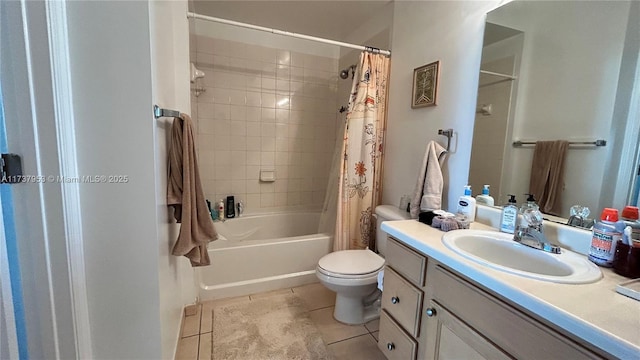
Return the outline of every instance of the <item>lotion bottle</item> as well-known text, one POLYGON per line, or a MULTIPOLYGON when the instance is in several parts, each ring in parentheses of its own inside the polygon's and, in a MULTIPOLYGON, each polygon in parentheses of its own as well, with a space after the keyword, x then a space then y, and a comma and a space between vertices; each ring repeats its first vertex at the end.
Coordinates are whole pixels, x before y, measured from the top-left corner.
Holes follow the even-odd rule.
POLYGON ((518 208, 516 204, 516 200, 515 195, 508 194, 509 198, 510 197, 507 204, 503 208, 501 216, 500 231, 507 233, 514 234, 515 232, 518 216, 518 208))
POLYGON ((458 202, 457 213, 460 214, 465 215, 469 222, 473 222, 475 220, 476 206, 476 199, 471 196, 471 185, 465 185, 464 195, 460 197, 458 202))
POLYGON ((489 195, 489 185, 484 185, 483 187, 482 194, 477 196, 476 199, 477 203, 489 206, 494 206, 494 199, 493 197, 489 195))
POLYGON ((224 221, 225 217, 225 210, 224 199, 220 199, 218 203, 217 202, 218 218, 222 221, 224 221))

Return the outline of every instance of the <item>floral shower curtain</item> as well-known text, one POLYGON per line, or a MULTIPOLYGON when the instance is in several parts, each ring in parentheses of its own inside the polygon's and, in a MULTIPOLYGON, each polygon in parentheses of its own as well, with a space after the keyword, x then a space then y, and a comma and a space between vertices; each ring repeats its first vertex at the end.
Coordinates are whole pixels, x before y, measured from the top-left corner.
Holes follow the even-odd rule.
POLYGON ((390 58, 364 51, 361 55, 352 86, 344 132, 338 191, 338 203, 336 229, 334 240, 334 251, 352 249, 374 248, 375 226, 372 216, 375 207, 379 204, 381 193, 383 143, 386 126, 386 106, 390 58))

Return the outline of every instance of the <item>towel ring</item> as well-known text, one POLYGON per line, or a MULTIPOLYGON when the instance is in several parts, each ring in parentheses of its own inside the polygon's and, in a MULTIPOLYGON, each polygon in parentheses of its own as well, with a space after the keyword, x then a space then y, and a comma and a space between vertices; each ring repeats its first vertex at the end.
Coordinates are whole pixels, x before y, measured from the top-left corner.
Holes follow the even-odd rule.
POLYGON ((447 143, 446 152, 448 153, 450 150, 451 139, 453 135, 454 131, 454 130, 450 128, 451 129, 444 129, 446 130, 440 129, 438 130, 438 134, 441 135, 446 136, 447 138, 447 143))

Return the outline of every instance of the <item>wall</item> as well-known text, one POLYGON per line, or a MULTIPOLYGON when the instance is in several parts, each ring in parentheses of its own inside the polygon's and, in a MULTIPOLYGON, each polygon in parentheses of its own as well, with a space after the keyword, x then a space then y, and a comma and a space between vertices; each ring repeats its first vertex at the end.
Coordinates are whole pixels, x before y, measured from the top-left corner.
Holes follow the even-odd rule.
POLYGON ((434 140, 446 145, 446 138, 438 135, 438 129, 453 128, 455 132, 450 153, 444 166, 445 186, 443 196, 443 208, 455 210, 455 205, 467 182, 469 167, 482 44, 485 14, 500 4, 500 1, 472 2, 457 1, 453 2, 395 2, 392 41, 392 51, 388 130, 386 146, 383 203, 397 204, 403 194, 412 194, 427 141, 434 140), (434 107, 411 109, 411 98, 413 69, 437 60, 441 62, 438 93, 438 105, 434 107))
POLYGON ((158 263, 159 255, 155 178, 158 174, 156 168, 154 129, 157 125, 152 115, 152 76, 151 72, 149 6, 148 2, 134 2, 85 1, 67 3, 70 51, 79 173, 85 175, 126 175, 130 180, 126 183, 111 184, 107 183, 81 184, 80 189, 88 300, 94 358, 162 358, 158 263))
MULTIPOLYGON (((331 155, 335 142, 337 58, 310 54, 310 49, 317 53, 318 47, 310 47, 307 41, 270 36, 277 39, 268 41, 278 47, 255 45, 255 37, 265 34, 240 30, 226 34, 222 31, 209 32, 216 35, 196 35, 191 54, 197 66, 206 76, 198 80, 194 87, 203 87, 206 91, 198 96, 192 94, 193 112, 198 124, 199 163, 206 197, 213 201, 234 194, 236 201, 243 200, 247 212, 265 211, 294 206, 321 206, 324 200, 331 155), (259 181, 260 170, 276 170, 276 182, 259 181)), ((212 25, 208 23, 206 31, 197 22, 196 33, 206 33, 212 25)), ((331 46, 325 55, 331 55, 336 47, 331 46)))
MULTIPOLYGON (((156 220, 158 224, 157 247, 159 254, 158 270, 159 284, 159 313, 161 325, 162 358, 173 358, 179 336, 184 305, 194 303, 198 293, 193 270, 187 258, 171 256, 171 249, 178 235, 179 227, 168 210, 166 203, 167 175, 167 152, 171 126, 173 120, 169 118, 163 118, 156 120, 149 120, 153 125, 155 141, 155 174, 156 220)), ((184 15, 187 10, 187 1, 150 2, 151 55, 153 103, 166 108, 177 109, 187 112, 190 107, 189 88, 189 43, 184 40, 189 38, 189 21, 184 15)))
MULTIPOLYGON (((515 3, 491 13, 490 22, 524 31, 523 55, 515 114, 513 138, 507 140, 546 140, 565 139, 571 141, 591 141, 595 139, 607 139, 609 143, 606 148, 570 149, 567 154, 565 173, 565 186, 562 198, 563 216, 568 217, 570 206, 577 204, 587 205, 595 213, 600 211, 599 194, 603 185, 605 164, 614 144, 610 133, 630 2, 526 2, 515 3)), ((514 194, 528 193, 533 147, 512 149, 512 158, 509 164, 511 182, 504 185, 514 194)))

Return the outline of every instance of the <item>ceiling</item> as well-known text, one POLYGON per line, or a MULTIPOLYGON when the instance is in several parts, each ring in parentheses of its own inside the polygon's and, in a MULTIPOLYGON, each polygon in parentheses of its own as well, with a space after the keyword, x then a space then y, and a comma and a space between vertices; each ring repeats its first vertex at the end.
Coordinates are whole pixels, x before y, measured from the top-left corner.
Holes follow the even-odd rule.
POLYGON ((288 1, 251 1, 237 0, 227 1, 205 0, 190 1, 190 10, 200 14, 232 20, 292 32, 340 41, 346 41, 346 36, 356 29, 393 0, 345 1, 324 1, 310 0, 288 1))

